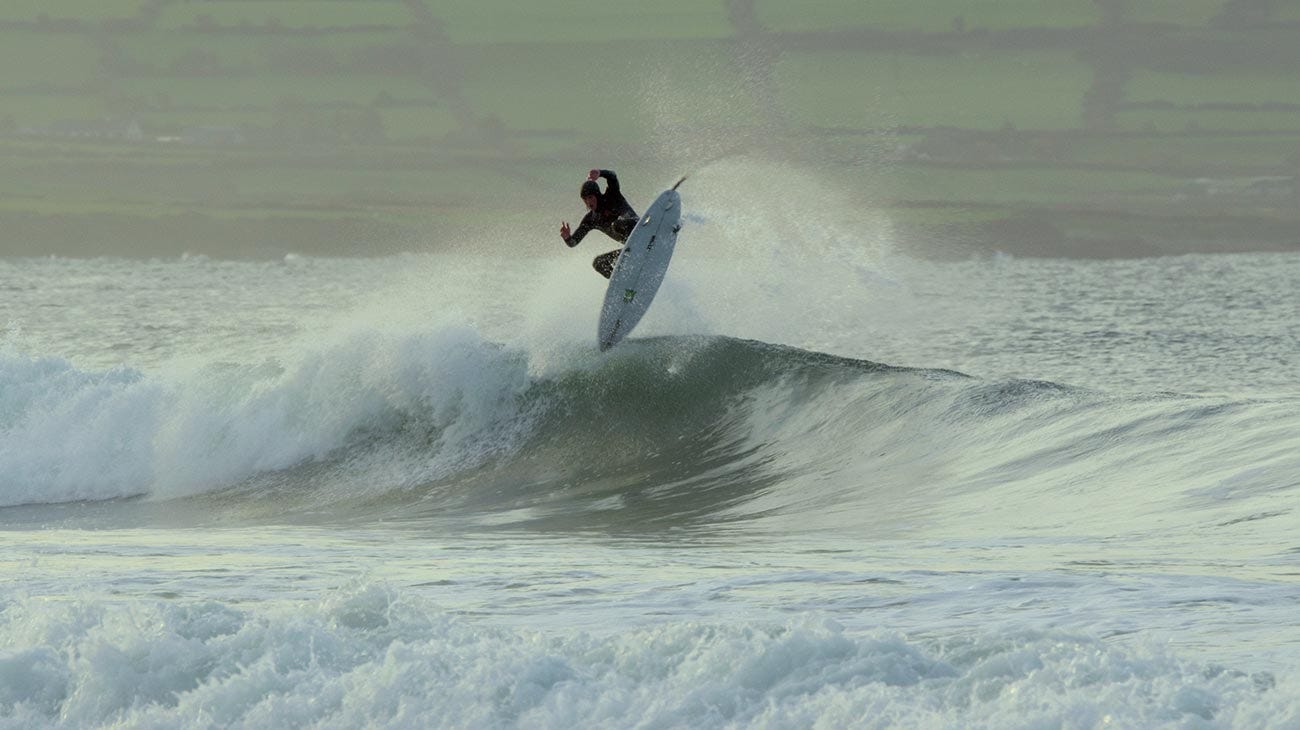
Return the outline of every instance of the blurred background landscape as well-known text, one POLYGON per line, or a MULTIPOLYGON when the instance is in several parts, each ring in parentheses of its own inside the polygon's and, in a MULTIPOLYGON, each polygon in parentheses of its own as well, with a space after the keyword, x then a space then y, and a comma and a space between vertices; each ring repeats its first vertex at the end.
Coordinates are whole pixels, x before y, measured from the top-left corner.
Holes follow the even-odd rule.
POLYGON ((514 255, 554 255, 559 220, 580 217, 577 186, 590 166, 616 168, 634 205, 641 206, 675 178, 731 156, 764 159, 832 181, 844 208, 883 217, 908 251, 938 259, 990 254, 1090 257, 1146 256, 1199 251, 1300 250, 1300 2, 1273 0, 663 0, 652 5, 620 0, 64 0, 7 0, 0 10, 0 255, 277 257, 450 250, 491 240, 514 255))

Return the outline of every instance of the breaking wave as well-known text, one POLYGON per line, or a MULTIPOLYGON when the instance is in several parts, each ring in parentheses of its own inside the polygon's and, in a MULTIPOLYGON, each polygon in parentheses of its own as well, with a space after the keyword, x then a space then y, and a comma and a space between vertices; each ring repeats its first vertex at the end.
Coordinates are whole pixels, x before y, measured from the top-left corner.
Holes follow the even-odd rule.
MULTIPOLYGON (((1185 505, 1293 488, 1300 463, 1294 403, 1157 394, 1120 396, 1042 381, 986 381, 946 370, 897 367, 760 342, 708 335, 634 339, 605 356, 576 345, 541 364, 526 351, 487 341, 469 327, 409 335, 356 333, 289 363, 209 364, 185 372, 83 371, 64 360, 7 355, 0 358, 0 506, 116 501, 124 511, 157 509, 157 504, 203 504, 204 510, 242 519, 367 520, 460 520, 476 524, 623 530, 761 523, 817 514, 820 524, 893 531, 924 520, 953 519, 938 506, 967 502, 997 504, 1059 512, 1084 499, 1094 505, 1122 499, 1125 511, 1172 502, 1185 505)), ((1116 520, 1104 506, 1072 518, 1116 520)))

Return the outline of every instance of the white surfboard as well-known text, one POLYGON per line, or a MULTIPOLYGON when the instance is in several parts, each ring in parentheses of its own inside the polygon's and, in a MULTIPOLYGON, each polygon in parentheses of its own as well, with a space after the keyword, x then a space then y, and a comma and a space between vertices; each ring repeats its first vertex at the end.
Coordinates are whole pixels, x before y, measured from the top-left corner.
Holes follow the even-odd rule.
POLYGON ((665 275, 673 253, 680 224, 681 210, 680 197, 676 189, 686 177, 682 177, 672 188, 663 192, 645 212, 628 238, 611 275, 601 313, 598 330, 598 343, 601 351, 606 351, 623 339, 636 325, 648 309, 665 275))

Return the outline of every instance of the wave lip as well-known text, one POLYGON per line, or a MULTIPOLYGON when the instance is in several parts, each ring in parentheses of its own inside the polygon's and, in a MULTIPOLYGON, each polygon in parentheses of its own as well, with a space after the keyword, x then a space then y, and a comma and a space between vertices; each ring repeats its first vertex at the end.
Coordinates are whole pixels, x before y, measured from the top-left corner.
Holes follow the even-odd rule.
MULTIPOLYGON (((511 435, 504 447, 421 482, 388 477, 382 490, 329 489, 330 494, 349 494, 335 506, 335 515, 347 519, 423 521, 441 519, 466 520, 478 526, 631 531, 720 524, 752 516, 736 510, 780 483, 834 467, 846 454, 834 431, 858 428, 852 409, 895 388, 925 395, 965 376, 950 371, 901 368, 770 344, 723 337, 688 336, 632 339, 604 356, 584 349, 500 400, 511 435)), ((319 506, 323 483, 331 480, 318 463, 272 480, 257 480, 246 492, 250 500, 264 500, 280 512, 319 506)), ((418 437, 415 424, 406 424, 400 432, 383 434, 379 445, 358 445, 335 456, 341 473, 347 464, 372 463, 369 450, 412 460, 404 474, 421 474, 418 452, 431 443, 418 437)), ((517 356, 504 348, 501 357, 517 356)))

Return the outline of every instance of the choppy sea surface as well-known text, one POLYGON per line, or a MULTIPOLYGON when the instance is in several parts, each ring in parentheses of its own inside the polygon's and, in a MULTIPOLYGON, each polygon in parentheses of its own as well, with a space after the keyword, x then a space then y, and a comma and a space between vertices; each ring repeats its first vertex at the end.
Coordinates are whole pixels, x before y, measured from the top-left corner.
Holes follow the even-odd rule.
POLYGON ((0 269, 0 727, 930 727, 1300 727, 1300 254, 1202 255, 1131 261, 980 259, 936 264, 826 233, 792 248, 730 246, 709 229, 743 224, 689 216, 668 281, 634 337, 605 355, 596 351, 595 328, 603 282, 587 266, 601 246, 538 248, 527 256, 419 255, 347 260, 290 257, 282 261, 9 259, 0 269))

